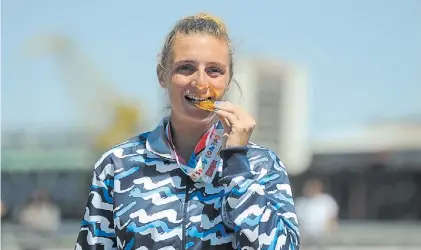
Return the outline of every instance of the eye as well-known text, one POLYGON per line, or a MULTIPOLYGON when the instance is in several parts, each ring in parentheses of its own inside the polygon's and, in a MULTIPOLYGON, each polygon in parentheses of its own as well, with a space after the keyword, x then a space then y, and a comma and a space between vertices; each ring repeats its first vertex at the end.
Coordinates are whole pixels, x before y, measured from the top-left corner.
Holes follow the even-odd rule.
POLYGON ((212 77, 216 77, 223 74, 223 70, 219 69, 221 68, 216 67, 212 67, 207 70, 208 74, 212 77))
POLYGON ((176 71, 177 73, 184 74, 190 74, 194 72, 195 68, 193 65, 185 64, 187 65, 182 65, 177 68, 176 71))

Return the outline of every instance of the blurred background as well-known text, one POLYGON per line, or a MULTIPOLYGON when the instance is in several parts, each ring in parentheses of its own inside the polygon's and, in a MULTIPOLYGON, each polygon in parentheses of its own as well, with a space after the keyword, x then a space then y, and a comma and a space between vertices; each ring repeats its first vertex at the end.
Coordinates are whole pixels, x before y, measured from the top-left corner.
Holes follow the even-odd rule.
POLYGON ((421 244, 421 79, 421 0, 386 1, 380 0, 260 1, 214 1, 208 2, 190 1, 174 2, 110 1, 2 0, 1 5, 1 185, 1 249, 73 249, 86 202, 94 163, 107 148, 139 133, 153 128, 163 115, 167 102, 165 94, 159 87, 155 71, 157 57, 167 33, 179 18, 205 11, 221 17, 229 27, 235 50, 235 77, 242 89, 231 88, 227 98, 244 106, 259 122, 252 140, 272 149, 281 157, 288 169, 293 190, 305 249, 417 249, 421 244))

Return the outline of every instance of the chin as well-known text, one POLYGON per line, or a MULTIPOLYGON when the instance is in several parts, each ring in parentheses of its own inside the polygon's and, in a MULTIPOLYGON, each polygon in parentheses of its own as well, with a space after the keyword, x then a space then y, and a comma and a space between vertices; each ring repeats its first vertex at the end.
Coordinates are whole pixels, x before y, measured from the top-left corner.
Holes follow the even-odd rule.
POLYGON ((216 115, 212 112, 207 111, 198 109, 198 111, 194 112, 184 112, 184 116, 190 121, 192 122, 203 123, 208 123, 213 120, 213 119, 215 116, 216 115))
POLYGON ((215 116, 215 113, 204 110, 201 109, 189 103, 186 103, 180 110, 174 111, 173 109, 173 115, 176 115, 181 118, 187 122, 194 123, 211 123, 215 116))

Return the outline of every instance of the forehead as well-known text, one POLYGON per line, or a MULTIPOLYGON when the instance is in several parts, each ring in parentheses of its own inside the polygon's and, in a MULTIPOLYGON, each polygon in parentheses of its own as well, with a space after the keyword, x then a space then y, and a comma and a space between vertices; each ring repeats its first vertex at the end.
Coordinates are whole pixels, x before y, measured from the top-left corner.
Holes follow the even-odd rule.
POLYGON ((172 49, 172 55, 174 61, 186 59, 192 60, 203 61, 213 61, 227 64, 229 59, 229 50, 228 46, 225 41, 222 40, 209 35, 200 34, 188 35, 183 35, 177 34, 174 39, 172 49))

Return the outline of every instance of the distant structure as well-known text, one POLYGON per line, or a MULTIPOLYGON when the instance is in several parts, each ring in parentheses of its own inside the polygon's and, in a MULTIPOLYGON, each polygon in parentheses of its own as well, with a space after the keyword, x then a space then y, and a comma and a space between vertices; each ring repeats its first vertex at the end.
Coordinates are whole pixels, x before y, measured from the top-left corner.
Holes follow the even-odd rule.
POLYGON ((73 40, 69 37, 53 34, 39 35, 28 41, 26 49, 28 58, 34 60, 47 56, 55 58, 56 66, 60 69, 59 74, 62 78, 62 82, 67 88, 67 92, 71 95, 80 114, 80 118, 83 123, 85 130, 96 135, 91 149, 97 154, 101 154, 111 147, 128 139, 134 136, 145 128, 148 122, 146 113, 146 109, 142 108, 141 102, 137 99, 119 91, 117 85, 111 83, 102 71, 98 70, 92 62, 73 40))
POLYGON ((237 62, 234 78, 239 84, 242 91, 238 91, 233 84, 227 95, 227 99, 235 103, 239 103, 243 107, 255 118, 258 123, 256 128, 253 134, 252 141, 266 147, 271 149, 278 154, 287 167, 290 174, 297 175, 303 172, 309 167, 312 154, 309 147, 310 145, 308 134, 308 110, 307 77, 305 71, 295 66, 276 61, 252 59, 253 60, 244 60, 237 62))
POLYGON ((368 124, 358 129, 342 128, 344 129, 326 135, 321 138, 313 140, 311 146, 314 155, 312 167, 320 171, 327 171, 331 169, 349 169, 350 166, 361 168, 381 163, 393 168, 400 169, 413 169, 420 170, 421 156, 421 122, 417 121, 407 121, 403 119, 394 121, 384 121, 368 124))

